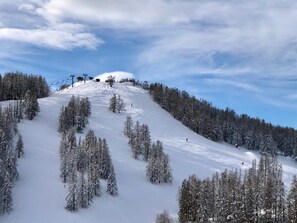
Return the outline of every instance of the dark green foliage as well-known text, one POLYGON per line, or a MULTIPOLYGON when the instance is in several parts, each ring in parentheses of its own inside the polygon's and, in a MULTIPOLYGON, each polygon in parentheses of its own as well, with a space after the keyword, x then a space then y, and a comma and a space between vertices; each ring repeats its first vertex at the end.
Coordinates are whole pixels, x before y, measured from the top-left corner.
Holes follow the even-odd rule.
POLYGON ((69 193, 66 198, 66 204, 65 209, 69 211, 73 212, 77 211, 79 206, 78 195, 76 182, 72 182, 69 187, 69 193))
POLYGON ((109 83, 110 87, 112 87, 115 82, 115 76, 109 75, 111 76, 108 76, 106 81, 105 82, 109 83))
POLYGON ((128 116, 124 124, 124 135, 129 138, 129 144, 131 148, 132 156, 135 159, 142 159, 148 162, 146 169, 146 175, 148 179, 151 183, 172 183, 173 180, 172 171, 169 164, 169 156, 164 153, 162 142, 158 140, 151 145, 150 131, 148 126, 146 124, 140 125, 138 120, 133 127, 133 122, 132 117, 128 116))
POLYGON ((126 137, 130 138, 132 133, 133 133, 133 121, 130 115, 128 115, 124 124, 124 130, 123 132, 126 137))
POLYGON ((85 208, 89 205, 88 198, 88 189, 87 184, 85 179, 84 174, 82 171, 80 174, 79 188, 78 193, 78 202, 80 207, 85 208))
POLYGON ((60 173, 63 183, 70 183, 69 194, 66 199, 66 209, 70 211, 76 211, 78 207, 86 208, 93 200, 95 196, 101 196, 102 190, 100 180, 101 179, 107 180, 108 192, 114 196, 118 194, 115 174, 107 143, 105 139, 97 138, 95 135, 93 129, 88 131, 84 139, 79 138, 77 143, 74 127, 67 132, 67 134, 63 132, 60 144, 60 173), (79 179, 77 179, 77 174, 79 174, 79 179))
POLYGON ((42 76, 34 75, 29 75, 19 72, 8 72, 10 73, 5 73, 3 77, 0 74, 0 101, 7 100, 11 100, 22 99, 24 98, 27 91, 29 90, 35 93, 35 96, 38 98, 46 97, 50 94, 50 89, 46 81, 42 76))
POLYGON ((288 211, 287 209, 288 218, 288 222, 291 223, 297 222, 297 179, 296 175, 294 175, 290 191, 289 191, 287 199, 287 203, 288 211))
POLYGON ((109 106, 109 110, 113 112, 114 114, 116 112, 117 102, 117 97, 115 93, 110 99, 109 106))
POLYGON ((156 218, 155 223, 173 223, 173 221, 170 217, 167 211, 165 211, 162 213, 157 215, 156 218))
POLYGON ((151 151, 149 155, 148 162, 148 164, 146 168, 146 175, 150 182, 153 183, 172 183, 172 176, 171 169, 169 165, 169 156, 164 153, 162 144, 159 140, 155 143, 157 144, 153 143, 151 151))
POLYGON ((114 113, 119 113, 123 111, 125 111, 125 104, 121 97, 115 94, 110 98, 109 106, 109 110, 113 112, 114 113))
MULTIPOLYGON (((223 109, 219 109, 215 107, 210 103, 204 100, 197 100, 194 96, 190 96, 187 92, 183 91, 182 92, 175 88, 169 88, 164 85, 157 83, 149 85, 149 91, 154 101, 158 103, 162 108, 172 114, 172 116, 197 133, 202 135, 205 137, 214 141, 224 141, 230 144, 246 147, 247 149, 264 151, 268 152, 274 156, 280 154, 293 157, 297 157, 297 131, 292 128, 275 126, 258 118, 252 118, 244 114, 240 115, 236 114, 235 111, 229 108, 223 109)), ((147 83, 143 83, 143 88, 148 89, 147 83)))
POLYGON ((119 195, 118 194, 118 189, 115 175, 113 165, 110 165, 109 176, 108 174, 107 183, 107 191, 110 195, 115 196, 119 195))
POLYGON ((20 158, 23 154, 24 156, 23 143, 22 136, 23 135, 19 134, 18 139, 15 150, 16 150, 18 158, 20 158))
POLYGON ((5 175, 4 182, 1 192, 2 192, 2 202, 1 200, 2 206, 2 210, 3 214, 7 213, 9 214, 12 210, 13 201, 12 198, 12 182, 11 177, 8 171, 7 171, 5 175))
MULTIPOLYGON (((15 115, 15 107, 10 105, 2 109, 0 106, 0 210, 1 210, 0 214, 10 213, 12 210, 13 201, 12 200, 12 188, 14 181, 18 179, 17 162, 17 152, 14 147, 13 143, 15 134, 17 134, 17 129, 16 122, 17 124, 17 119, 15 115)), ((22 146, 18 139, 17 147, 21 148, 22 146)))
MULTIPOLYGON (((212 180, 206 179, 202 181, 194 175, 189 177, 188 180, 184 180, 179 191, 179 222, 206 222, 210 221, 215 222, 272 222, 276 223, 281 222, 288 222, 287 219, 286 205, 283 181, 282 180, 282 167, 278 164, 276 159, 266 154, 262 156, 257 169, 255 161, 252 167, 246 172, 243 178, 240 171, 234 170, 221 172, 214 175, 212 180)), ((294 202, 295 191, 289 196, 290 200, 288 211, 295 209, 294 202)), ((294 214, 294 211, 290 213, 294 214)))
POLYGON ((40 110, 39 108, 39 104, 36 96, 32 91, 28 90, 25 95, 24 99, 23 104, 24 113, 29 120, 32 120, 37 114, 40 110))
POLYGON ((77 132, 81 133, 88 123, 88 118, 91 114, 91 106, 90 102, 88 98, 83 98, 72 96, 67 106, 66 107, 62 106, 59 117, 58 127, 58 131, 61 132, 66 132, 70 129, 74 127, 75 127, 77 132))

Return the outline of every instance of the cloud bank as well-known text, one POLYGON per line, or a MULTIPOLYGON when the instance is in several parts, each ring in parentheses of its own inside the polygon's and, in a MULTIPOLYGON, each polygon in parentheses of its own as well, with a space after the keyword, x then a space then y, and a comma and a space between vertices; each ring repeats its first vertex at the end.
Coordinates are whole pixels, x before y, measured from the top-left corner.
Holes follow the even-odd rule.
POLYGON ((260 99, 276 105, 286 103, 288 106, 296 94, 297 46, 297 33, 295 29, 297 22, 297 4, 296 0, 276 1, 267 1, 257 0, 253 1, 233 0, 226 1, 216 0, 111 0, 107 1, 99 0, 19 0, 13 1, 3 0, 0 4, 0 38, 0 42, 24 45, 56 50, 72 50, 76 49, 91 50, 100 50, 100 46, 109 44, 108 31, 112 31, 113 35, 135 41, 141 40, 142 44, 133 56, 135 63, 130 66, 140 79, 158 81, 177 80, 182 84, 181 78, 193 79, 201 78, 206 90, 221 86, 228 87, 235 94, 238 89, 254 95, 260 99))

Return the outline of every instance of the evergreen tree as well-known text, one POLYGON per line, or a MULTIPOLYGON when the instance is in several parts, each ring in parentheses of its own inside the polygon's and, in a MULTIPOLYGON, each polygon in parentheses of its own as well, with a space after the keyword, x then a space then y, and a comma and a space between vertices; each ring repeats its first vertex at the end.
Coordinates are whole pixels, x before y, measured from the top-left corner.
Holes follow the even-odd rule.
POLYGON ((9 173, 10 178, 11 176, 11 182, 12 182, 17 179, 18 179, 17 162, 16 154, 10 149, 11 150, 8 150, 7 156, 5 162, 4 160, 4 164, 7 172, 8 171, 9 173))
POLYGON ((66 207, 65 205, 66 210, 73 212, 77 211, 78 210, 79 202, 78 203, 77 188, 76 181, 75 181, 71 183, 69 187, 69 193, 66 198, 66 207))
POLYGON ((63 178, 63 183, 66 183, 67 179, 67 176, 69 176, 68 163, 69 157, 68 145, 66 139, 66 134, 64 133, 63 132, 60 144, 59 152, 60 156, 60 177, 63 178))
POLYGON ((29 90, 28 90, 26 94, 25 93, 24 104, 24 113, 29 120, 32 120, 37 114, 40 110, 39 108, 39 104, 37 100, 37 98, 35 94, 29 90))
POLYGON ((164 212, 160 214, 159 213, 156 217, 156 219, 155 223, 173 223, 173 221, 170 217, 167 211, 164 210, 164 212))
POLYGON ((111 88, 115 82, 115 76, 110 75, 109 77, 108 75, 106 82, 108 82, 111 88))
POLYGON ((126 135, 129 139, 130 138, 132 133, 133 133, 133 121, 130 115, 128 115, 124 124, 124 132, 123 130, 125 137, 126 135))
POLYGON ((147 161, 149 157, 151 141, 150 137, 150 133, 148 125, 144 124, 141 127, 141 133, 140 137, 141 147, 141 154, 143 155, 143 159, 146 161, 147 161))
POLYGON ((113 112, 114 114, 116 112, 117 106, 117 97, 115 93, 110 99, 109 106, 109 110, 113 112))
POLYGON ((116 178, 114 170, 113 165, 110 165, 110 169, 107 181, 107 192, 113 196, 119 195, 118 194, 118 189, 117 185, 116 178))
POLYGON ((4 182, 2 189, 2 209, 3 213, 7 213, 9 214, 12 210, 12 206, 13 202, 12 197, 12 184, 11 177, 8 171, 7 171, 5 175, 4 182))
POLYGON ((167 183, 172 183, 173 180, 172 171, 169 165, 169 156, 166 154, 165 154, 161 157, 162 171, 162 182, 167 183))
POLYGON ((101 164, 100 175, 102 179, 107 179, 109 175, 110 172, 111 160, 109 152, 109 149, 107 143, 105 139, 103 139, 102 142, 102 153, 100 163, 101 164))
POLYGON ((15 150, 16 150, 18 157, 19 158, 24 154, 23 145, 22 135, 20 134, 19 134, 15 150))
POLYGON ((58 127, 58 132, 65 132, 69 131, 70 128, 75 128, 77 132, 82 132, 83 128, 85 128, 88 123, 88 118, 91 114, 91 106, 90 102, 88 98, 83 98, 72 96, 67 106, 62 106, 61 110, 60 111, 58 127))
POLYGON ((85 208, 89 205, 88 196, 88 187, 86 181, 84 177, 84 173, 82 171, 80 174, 80 178, 78 194, 78 202, 80 207, 85 208))
POLYGON ((134 128, 133 136, 132 134, 130 140, 130 144, 132 151, 132 156, 134 159, 138 159, 138 157, 141 153, 141 127, 139 121, 136 121, 134 128))
POLYGON ((117 113, 119 113, 123 111, 125 111, 125 104, 123 100, 119 95, 116 99, 116 109, 117 113))
POLYGON ((297 179, 296 175, 294 175, 290 190, 288 194, 287 201, 287 207, 288 207, 287 211, 288 221, 289 223, 293 223, 297 222, 297 187, 297 179))
POLYGON ((90 204, 90 201, 91 203, 95 195, 95 189, 94 180, 94 176, 92 165, 88 168, 88 179, 87 192, 87 196, 88 204, 90 204))

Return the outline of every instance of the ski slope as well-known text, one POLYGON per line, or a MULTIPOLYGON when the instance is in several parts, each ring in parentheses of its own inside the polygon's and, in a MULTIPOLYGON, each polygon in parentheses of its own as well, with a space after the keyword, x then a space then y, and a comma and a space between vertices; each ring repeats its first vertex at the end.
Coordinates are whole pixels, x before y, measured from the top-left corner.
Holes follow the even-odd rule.
MULTIPOLYGON (((259 154, 226 144, 212 142, 196 134, 176 120, 154 102, 146 91, 127 83, 121 84, 117 83, 111 88, 105 83, 98 83, 90 81, 86 83, 78 83, 74 87, 59 92, 53 93, 50 97, 39 100, 41 112, 33 121, 23 120, 19 125, 20 132, 23 136, 25 156, 20 159, 18 169, 21 177, 16 183, 13 194, 14 202, 14 211, 9 215, 0 216, 0 223, 91 223, 97 222, 116 223, 125 223, 154 222, 156 215, 166 209, 172 217, 177 218, 178 207, 177 194, 181 182, 191 174, 196 174, 201 178, 210 177, 214 172, 235 168, 248 169, 253 159, 259 159, 259 154), (75 213, 68 212, 64 209, 65 201, 68 191, 68 187, 62 183, 59 177, 59 146, 60 136, 57 130, 58 116, 62 105, 66 105, 72 95, 79 95, 83 97, 89 97, 92 108, 92 113, 89 126, 84 130, 93 129, 97 137, 106 138, 109 146, 116 174, 119 192, 119 196, 113 198, 104 192, 102 197, 95 198, 92 204, 86 209, 81 208, 75 213), (145 176, 146 162, 132 159, 130 149, 127 142, 127 138, 122 133, 124 122, 128 113, 133 120, 149 125, 152 141, 159 140, 163 142, 165 152, 169 154, 174 181, 171 185, 155 185, 148 182, 145 176), (126 111, 120 114, 115 114, 108 111, 109 100, 113 93, 119 94, 124 100, 126 104, 126 111)), ((280 161, 283 165, 285 182, 289 187, 293 173, 297 173, 297 164, 289 158, 279 157, 280 161)), ((106 181, 101 181, 103 188, 106 188, 106 181)))

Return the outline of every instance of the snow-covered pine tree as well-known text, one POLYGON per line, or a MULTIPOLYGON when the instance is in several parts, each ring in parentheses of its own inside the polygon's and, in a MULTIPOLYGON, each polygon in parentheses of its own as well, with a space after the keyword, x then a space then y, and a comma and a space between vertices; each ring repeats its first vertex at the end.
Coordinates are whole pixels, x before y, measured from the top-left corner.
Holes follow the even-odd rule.
POLYGON ((16 147, 15 149, 18 157, 19 158, 24 154, 23 145, 24 147, 23 143, 22 136, 23 135, 19 134, 17 142, 16 147))
POLYGON ((22 100, 16 100, 14 104, 14 116, 16 119, 18 123, 19 121, 20 123, 21 119, 23 119, 23 104, 22 100))
POLYGON ((95 195, 95 191, 94 176, 92 165, 91 163, 91 166, 89 166, 87 174, 88 175, 87 186, 87 199, 89 205, 92 201, 95 195))
POLYGON ((129 138, 130 138, 132 133, 133 133, 133 121, 130 115, 129 114, 126 118, 126 120, 124 124, 124 132, 123 130, 124 135, 128 137, 129 138))
POLYGON ((109 176, 108 174, 107 185, 107 191, 110 195, 115 196, 119 195, 118 194, 118 189, 117 185, 116 178, 113 165, 110 165, 109 176))
POLYGON ((92 170, 91 180, 94 188, 94 195, 97 196, 101 196, 102 194, 102 190, 100 180, 100 172, 98 170, 98 164, 97 164, 93 162, 92 162, 89 168, 92 170))
POLYGON ((87 96, 87 98, 83 98, 80 100, 79 109, 79 115, 81 123, 81 127, 84 128, 85 128, 88 123, 88 118, 91 114, 91 104, 88 98, 87 96))
POLYGON ((85 208, 89 205, 88 196, 88 189, 87 184, 85 179, 84 174, 82 171, 80 174, 79 186, 78 193, 78 202, 80 207, 85 208))
POLYGON ((106 82, 108 82, 111 88, 115 82, 115 76, 110 75, 109 77, 108 75, 106 82))
POLYGON ((60 159, 60 176, 63 180, 63 183, 66 183, 67 179, 67 176, 69 176, 68 163, 69 157, 68 145, 66 139, 66 134, 64 133, 63 132, 62 137, 60 143, 59 151, 60 159))
POLYGON ((151 143, 150 134, 149 128, 148 125, 144 124, 141 127, 141 133, 140 137, 141 147, 141 154, 143 155, 143 159, 146 161, 147 161, 149 156, 151 143))
POLYGON ((12 196, 12 183, 10 174, 7 170, 5 175, 4 182, 2 189, 2 211, 3 213, 7 213, 9 214, 12 210, 13 201, 12 196))
POLYGON ((116 105, 116 109, 117 113, 119 113, 123 111, 125 111, 125 104, 123 100, 120 96, 117 96, 116 105))
POLYGON ((173 223, 173 219, 171 219, 167 211, 165 210, 164 209, 163 213, 157 215, 156 218, 155 223, 173 223))
POLYGON ((162 143, 159 141, 155 142, 157 143, 153 143, 152 148, 150 151, 149 155, 148 162, 146 169, 146 175, 150 182, 153 183, 172 183, 173 178, 172 175, 172 171, 169 164, 169 156, 165 154, 164 153, 162 143))
POLYGON ((160 169, 158 169, 157 158, 156 158, 153 156, 149 156, 148 163, 146 167, 146 175, 148 179, 151 183, 155 183, 159 180, 160 174, 160 169))
POLYGON ((69 171, 69 178, 70 182, 76 182, 77 180, 77 157, 76 150, 75 152, 74 150, 69 152, 69 156, 68 158, 69 160, 67 168, 69 171))
POLYGON ((24 102, 24 113, 29 120, 32 120, 37 114, 40 110, 39 108, 39 104, 37 100, 37 98, 35 94, 29 90, 28 90, 25 95, 24 102))
POLYGON ((288 222, 293 223, 293 222, 297 222, 297 211, 296 213, 297 207, 297 178, 295 174, 293 177, 293 178, 290 190, 289 191, 287 199, 287 210, 288 222))
POLYGON ((162 182, 167 183, 172 183, 173 179, 172 173, 172 169, 170 167, 169 162, 169 158, 168 154, 164 154, 161 159, 162 169, 162 182))
POLYGON ((134 159, 138 159, 138 157, 141 153, 141 127, 139 121, 136 121, 134 128, 133 134, 130 139, 131 139, 131 146, 132 152, 132 156, 134 159), (133 142, 132 140, 133 138, 133 142))
POLYGON ((74 212, 78 210, 79 205, 78 198, 77 185, 76 180, 69 185, 69 193, 66 198, 66 204, 65 209, 69 211, 74 212))
POLYGON ((87 169, 87 162, 88 158, 84 147, 84 143, 81 142, 81 137, 79 137, 79 140, 77 148, 77 167, 78 171, 83 172, 87 169))
POLYGON ((15 153, 10 149, 9 149, 7 153, 7 155, 6 159, 4 163, 6 170, 7 171, 9 172, 9 175, 11 179, 11 183, 12 182, 17 179, 18 179, 19 174, 18 176, 17 165, 17 158, 15 153))
POLYGON ((114 114, 116 112, 117 106, 117 97, 115 93, 110 99, 109 106, 109 110, 113 112, 114 114))
POLYGON ((102 179, 106 179, 108 178, 111 164, 111 159, 108 146, 105 138, 104 140, 103 138, 102 143, 102 152, 101 159, 100 164, 101 162, 101 168, 100 172, 101 176, 102 179))
POLYGON ((69 151, 71 151, 71 152, 76 150, 77 146, 77 143, 75 133, 75 129, 73 128, 71 128, 68 133, 67 136, 67 143, 69 151))

